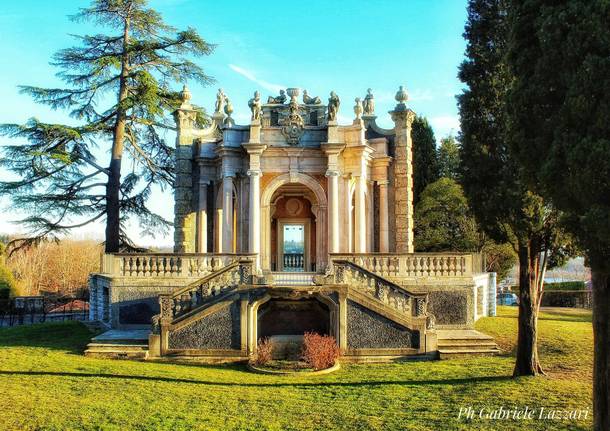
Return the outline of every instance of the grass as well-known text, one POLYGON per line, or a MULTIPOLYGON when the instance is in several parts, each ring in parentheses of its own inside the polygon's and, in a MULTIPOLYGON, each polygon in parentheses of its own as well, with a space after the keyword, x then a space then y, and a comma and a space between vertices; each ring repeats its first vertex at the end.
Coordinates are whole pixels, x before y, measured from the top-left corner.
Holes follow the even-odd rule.
MULTIPOLYGON (((590 313, 584 310, 550 309, 542 313, 540 321, 540 353, 547 377, 511 379, 514 352, 504 356, 455 359, 443 361, 361 365, 345 365, 339 372, 317 377, 284 377, 249 373, 243 365, 207 366, 95 359, 81 356, 91 334, 79 323, 49 324, 0 330, 0 429, 5 430, 295 430, 454 430, 469 429, 492 430, 516 430, 591 429, 592 330, 590 313), (471 406, 477 413, 482 408, 537 408, 590 409, 587 420, 512 420, 458 419, 459 408, 471 406)), ((516 337, 516 307, 499 307, 499 317, 480 319, 476 328, 496 337, 501 347, 512 352, 516 337)))

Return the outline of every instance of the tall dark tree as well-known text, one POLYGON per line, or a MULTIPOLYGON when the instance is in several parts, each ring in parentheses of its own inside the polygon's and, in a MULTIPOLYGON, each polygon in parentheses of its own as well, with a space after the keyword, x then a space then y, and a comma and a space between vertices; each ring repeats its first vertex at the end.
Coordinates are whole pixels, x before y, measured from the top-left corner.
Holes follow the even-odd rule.
POLYGON ((164 23, 158 12, 147 7, 147 0, 94 0, 89 8, 83 9, 72 18, 77 21, 90 21, 100 26, 106 33, 76 37, 81 45, 59 51, 53 58, 53 64, 60 69, 58 77, 66 83, 67 88, 45 88, 22 86, 21 91, 53 109, 66 109, 77 124, 48 124, 32 118, 24 125, 6 124, 0 129, 3 134, 27 139, 29 144, 5 146, 1 165, 14 172, 21 179, 0 183, 0 193, 10 196, 14 206, 30 214, 23 221, 31 234, 21 245, 63 233, 72 228, 105 219, 106 252, 115 252, 131 243, 124 230, 126 220, 131 216, 137 217, 146 232, 167 228, 169 223, 146 207, 152 184, 171 185, 173 181, 173 149, 163 140, 163 130, 172 128, 168 114, 178 106, 180 95, 170 88, 172 83, 194 80, 205 84, 212 81, 188 56, 210 55, 214 47, 204 41, 194 29, 178 31, 164 23), (107 167, 95 159, 93 150, 96 146, 106 149, 110 157, 107 167), (122 163, 125 151, 134 164, 132 171, 122 178, 122 163))
POLYGON ((454 180, 450 178, 441 178, 435 182, 428 185, 421 194, 419 202, 415 206, 415 213, 414 217, 415 223, 414 234, 415 250, 425 252, 456 251, 480 251, 482 238, 478 231, 476 222, 469 209, 467 200, 460 185, 454 180))
POLYGON ((568 216, 570 229, 578 239, 592 269, 594 352, 594 429, 599 430, 610 430, 610 110, 610 2, 599 0, 529 0, 514 1, 510 13, 510 37, 508 61, 514 80, 509 99, 513 151, 523 166, 528 179, 538 192, 549 199, 568 216))
POLYGON ((507 93, 512 78, 505 64, 507 23, 507 5, 505 0, 470 0, 468 8, 468 18, 464 35, 467 40, 466 59, 460 67, 459 77, 468 87, 458 98, 461 119, 460 178, 471 207, 480 226, 489 237, 499 243, 511 243, 519 258, 519 306, 517 354, 514 375, 535 375, 542 372, 537 349, 537 318, 542 294, 544 269, 548 254, 560 246, 564 238, 557 221, 557 213, 538 195, 532 192, 520 174, 519 165, 510 150, 506 104, 507 93))
POLYGON ((444 178, 449 178, 457 181, 459 178, 459 166, 460 162, 459 147, 454 136, 449 134, 447 137, 441 139, 438 151, 439 175, 444 178))
POLYGON ((412 135, 413 149, 414 181, 414 186, 413 190, 414 196, 414 204, 418 203, 422 191, 430 184, 434 182, 439 178, 435 136, 432 128, 428 121, 425 117, 416 116, 412 124, 411 137, 412 135))

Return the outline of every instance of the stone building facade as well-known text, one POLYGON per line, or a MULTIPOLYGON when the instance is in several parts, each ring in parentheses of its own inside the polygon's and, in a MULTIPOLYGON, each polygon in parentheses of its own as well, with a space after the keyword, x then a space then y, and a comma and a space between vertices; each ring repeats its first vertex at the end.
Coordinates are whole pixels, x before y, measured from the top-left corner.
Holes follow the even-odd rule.
POLYGON ((337 125, 340 98, 332 92, 327 104, 293 87, 263 101, 257 91, 249 102, 251 124, 237 126, 231 116, 233 108, 227 96, 219 89, 214 113, 208 127, 198 128, 189 90, 184 87, 182 106, 174 113, 177 126, 174 239, 174 254, 120 254, 104 256, 103 271, 91 278, 92 318, 109 322, 114 328, 152 327, 149 355, 197 355, 218 359, 243 359, 255 354, 260 337, 298 337, 308 330, 333 334, 345 355, 354 359, 436 354, 438 328, 471 328, 477 318, 492 311, 495 298, 494 276, 482 272, 480 256, 456 253, 426 254, 413 251, 413 175, 411 125, 415 114, 407 106, 407 93, 401 86, 396 95, 396 107, 389 113, 395 125, 391 130, 377 126, 373 93, 355 100, 353 122, 349 125, 337 125))

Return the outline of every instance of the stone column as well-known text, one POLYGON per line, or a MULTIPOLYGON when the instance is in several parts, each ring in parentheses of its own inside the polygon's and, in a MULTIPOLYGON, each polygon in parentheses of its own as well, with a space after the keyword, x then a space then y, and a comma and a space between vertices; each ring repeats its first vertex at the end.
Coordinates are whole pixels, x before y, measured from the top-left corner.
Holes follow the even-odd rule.
POLYGON ((248 174, 250 178, 249 213, 249 247, 250 253, 257 254, 255 268, 260 269, 260 236, 261 232, 260 217, 260 178, 262 174, 260 170, 249 170, 248 174))
POLYGON ((222 224, 222 253, 233 253, 233 177, 229 176, 225 176, 223 179, 223 201, 222 224))
POLYGON ((223 213, 222 208, 217 208, 215 211, 215 218, 214 245, 214 249, 216 253, 222 253, 223 247, 223 233, 222 235, 223 229, 222 230, 223 222, 223 213))
POLYGON ((356 178, 355 201, 355 253, 366 253, 366 208, 365 201, 366 195, 365 195, 367 184, 366 177, 362 174, 356 178))
POLYGON ((389 181, 385 180, 377 181, 379 188, 379 228, 380 232, 379 241, 379 251, 383 253, 389 252, 389 236, 388 191, 388 187, 389 181))
POLYGON ((249 216, 248 241, 250 253, 256 254, 255 267, 255 272, 259 273, 261 269, 261 232, 260 179, 262 177, 261 162, 261 157, 267 146, 260 143, 260 121, 254 120, 250 127, 250 141, 242 145, 249 155, 249 169, 247 173, 250 178, 249 197, 249 216))
POLYGON ((411 126, 416 114, 405 106, 408 98, 406 91, 401 87, 396 96, 397 104, 394 110, 390 112, 395 125, 394 183, 395 201, 394 214, 396 221, 396 229, 395 233, 396 243, 396 253, 413 253, 413 167, 411 126))
POLYGON ((176 173, 174 193, 174 252, 195 252, 195 229, 196 215, 192 205, 193 197, 193 156, 194 124, 196 116, 196 112, 190 103, 191 94, 185 85, 182 94, 182 105, 173 113, 177 129, 175 158, 176 162, 176 173))
POLYGON ((329 170, 325 173, 328 180, 328 216, 329 222, 328 227, 329 249, 329 253, 338 253, 339 251, 340 230, 339 225, 339 172, 335 170, 329 170))
POLYGON ((320 144, 327 157, 327 167, 326 176, 328 179, 328 212, 327 216, 328 228, 328 253, 338 253, 340 250, 340 245, 341 231, 339 222, 340 218, 339 211, 339 155, 343 150, 345 145, 339 142, 339 138, 336 124, 330 123, 328 126, 328 142, 320 144))
POLYGON ((207 203, 208 185, 208 181, 202 180, 199 184, 198 206, 197 219, 197 253, 208 253, 207 220, 208 217, 207 212, 207 203))

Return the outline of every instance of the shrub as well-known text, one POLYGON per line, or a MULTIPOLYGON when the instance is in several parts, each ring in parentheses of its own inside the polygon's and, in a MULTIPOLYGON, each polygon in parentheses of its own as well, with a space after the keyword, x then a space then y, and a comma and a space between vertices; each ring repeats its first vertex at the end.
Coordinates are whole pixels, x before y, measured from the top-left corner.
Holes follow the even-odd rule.
POLYGON ((256 357, 253 362, 256 365, 260 366, 265 365, 271 361, 273 352, 273 345, 271 341, 267 338, 262 338, 264 339, 259 340, 257 346, 257 353, 256 357))
POLYGON ((563 291, 572 290, 585 290, 585 281, 567 281, 565 282, 545 283, 544 288, 546 291, 551 290, 559 290, 563 291))
POLYGON ((308 332, 304 334, 304 338, 302 352, 302 360, 314 369, 317 370, 325 369, 333 366, 340 355, 340 351, 338 346, 334 337, 330 336, 325 336, 312 332, 308 332))

